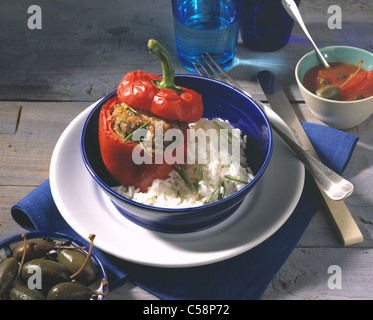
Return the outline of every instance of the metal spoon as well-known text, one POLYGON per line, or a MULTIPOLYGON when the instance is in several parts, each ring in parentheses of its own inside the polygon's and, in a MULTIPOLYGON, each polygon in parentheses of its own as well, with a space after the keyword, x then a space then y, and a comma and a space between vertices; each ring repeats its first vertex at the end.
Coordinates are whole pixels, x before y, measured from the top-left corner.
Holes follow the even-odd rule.
POLYGON ((282 4, 284 8, 291 17, 301 28, 308 39, 310 41, 316 52, 316 53, 323 64, 326 68, 330 68, 330 66, 321 53, 311 37, 304 23, 297 6, 295 2, 292 0, 282 0, 282 4))

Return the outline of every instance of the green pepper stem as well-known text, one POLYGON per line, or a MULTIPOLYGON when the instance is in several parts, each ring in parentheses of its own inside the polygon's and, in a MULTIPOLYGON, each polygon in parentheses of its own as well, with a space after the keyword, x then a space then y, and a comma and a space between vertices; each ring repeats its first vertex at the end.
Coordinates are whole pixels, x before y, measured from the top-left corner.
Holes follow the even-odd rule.
POLYGON ((171 89, 179 93, 183 90, 176 86, 174 82, 174 70, 170 54, 165 48, 164 46, 154 39, 150 39, 148 42, 148 48, 150 53, 155 54, 160 58, 163 72, 163 77, 162 81, 158 82, 157 84, 160 89, 171 89))

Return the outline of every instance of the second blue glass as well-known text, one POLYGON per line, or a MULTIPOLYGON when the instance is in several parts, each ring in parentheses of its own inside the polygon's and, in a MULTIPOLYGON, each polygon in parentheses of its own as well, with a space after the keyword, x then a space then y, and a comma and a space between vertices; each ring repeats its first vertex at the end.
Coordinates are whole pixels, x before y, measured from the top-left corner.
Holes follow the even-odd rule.
POLYGON ((184 67, 189 70, 194 70, 193 62, 197 64, 197 60, 201 60, 201 55, 209 52, 222 68, 226 70, 232 66, 236 52, 237 41, 239 32, 240 16, 242 0, 172 0, 172 4, 176 43, 179 60, 184 67))
MULTIPOLYGON (((245 45, 249 48, 260 51, 275 51, 285 46, 288 42, 293 28, 294 22, 284 9, 280 0, 244 0, 242 11, 241 26, 240 30, 242 39, 245 45)), ((295 0, 297 6, 300 2, 300 0, 295 0)))

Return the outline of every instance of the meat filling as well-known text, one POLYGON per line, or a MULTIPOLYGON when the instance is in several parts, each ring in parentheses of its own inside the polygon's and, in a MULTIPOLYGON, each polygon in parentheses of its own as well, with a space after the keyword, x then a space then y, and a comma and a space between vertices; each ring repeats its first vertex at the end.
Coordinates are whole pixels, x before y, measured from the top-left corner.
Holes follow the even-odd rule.
POLYGON ((160 138, 163 140, 163 148, 166 148, 173 141, 167 141, 162 138, 164 137, 158 137, 156 134, 156 125, 163 125, 163 135, 170 129, 178 129, 184 132, 188 125, 186 122, 161 118, 146 110, 139 109, 135 109, 122 102, 115 105, 111 114, 111 121, 112 125, 111 129, 119 136, 124 139, 125 139, 135 131, 146 124, 147 136, 143 138, 149 140, 149 134, 152 141, 152 146, 154 147, 156 138, 160 138))

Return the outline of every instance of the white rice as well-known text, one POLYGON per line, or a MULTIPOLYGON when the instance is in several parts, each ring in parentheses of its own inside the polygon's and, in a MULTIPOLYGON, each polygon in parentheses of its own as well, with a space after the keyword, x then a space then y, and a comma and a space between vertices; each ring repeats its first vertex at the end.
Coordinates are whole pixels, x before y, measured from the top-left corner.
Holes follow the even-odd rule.
MULTIPOLYGON (((141 203, 157 207, 170 208, 180 208, 200 206, 218 200, 218 190, 210 200, 211 195, 222 180, 224 181, 225 192, 224 197, 231 195, 244 187, 245 184, 225 178, 226 175, 249 182, 255 177, 252 170, 248 167, 245 154, 246 142, 246 136, 242 136, 240 130, 234 128, 229 122, 217 118, 210 120, 203 118, 198 121, 189 125, 190 129, 196 130, 200 128, 206 131, 211 130, 216 130, 216 135, 219 139, 226 139, 226 136, 220 135, 220 131, 214 123, 214 121, 234 134, 234 137, 240 140, 240 155, 239 159, 232 158, 227 163, 227 149, 224 153, 218 149, 208 149, 210 154, 215 156, 215 161, 209 161, 209 153, 207 156, 206 164, 201 164, 203 175, 203 179, 199 181, 198 192, 189 189, 180 175, 174 169, 166 180, 155 179, 147 192, 141 192, 133 186, 119 186, 112 188, 118 193, 128 198, 141 203)), ((186 163, 183 166, 192 184, 199 175, 199 171, 198 164, 192 164, 186 163)), ((198 144, 198 141, 190 141, 191 144, 198 144)), ((188 146, 188 152, 193 149, 188 146)))

